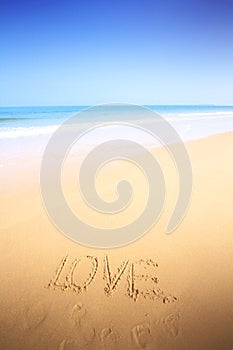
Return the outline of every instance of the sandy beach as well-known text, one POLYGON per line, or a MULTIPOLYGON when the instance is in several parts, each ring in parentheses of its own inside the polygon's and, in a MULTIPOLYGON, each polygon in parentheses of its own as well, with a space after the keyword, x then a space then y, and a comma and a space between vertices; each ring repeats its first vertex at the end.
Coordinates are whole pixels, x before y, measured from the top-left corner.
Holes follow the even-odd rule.
MULTIPOLYGON (((189 209, 181 225, 170 236, 164 233, 176 199, 178 182, 175 168, 165 150, 160 148, 152 151, 161 164, 166 178, 167 196, 164 211, 156 224, 144 237, 125 247, 106 250, 86 248, 63 236, 52 223, 46 213, 41 200, 39 179, 40 167, 40 158, 28 159, 18 159, 1 168, 1 185, 0 232, 1 236, 0 259, 1 284, 0 289, 0 349, 9 350, 19 349, 30 350, 112 349, 191 350, 232 350, 232 283, 233 181, 233 133, 229 132, 186 143, 193 170, 193 194, 189 209)), ((77 192, 73 167, 76 161, 74 156, 67 162, 62 180, 65 194, 74 212, 84 220, 91 221, 94 226, 123 225, 139 214, 146 200, 146 182, 139 170, 133 171, 133 165, 114 162, 104 169, 97 180, 100 195, 109 201, 115 196, 109 178, 113 183, 125 175, 136 189, 134 200, 124 213, 112 216, 96 213, 86 206, 77 192)))

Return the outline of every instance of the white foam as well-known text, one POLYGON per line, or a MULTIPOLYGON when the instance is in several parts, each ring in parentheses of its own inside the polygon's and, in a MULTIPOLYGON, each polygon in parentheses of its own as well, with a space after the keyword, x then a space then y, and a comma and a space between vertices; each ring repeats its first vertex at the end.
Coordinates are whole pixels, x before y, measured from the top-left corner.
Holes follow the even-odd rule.
POLYGON ((233 118, 233 111, 229 112, 210 112, 202 113, 204 112, 186 113, 170 113, 162 114, 167 120, 172 121, 192 121, 203 120, 220 119, 218 120, 225 119, 229 119, 233 118))
POLYGON ((33 136, 37 136, 42 135, 51 134, 57 129, 58 125, 49 125, 51 126, 35 127, 27 127, 7 128, 9 127, 4 128, 0 128, 0 139, 11 138, 26 137, 33 136))
MULTIPOLYGON (((217 111, 219 112, 193 112, 187 113, 183 112, 179 113, 162 113, 161 115, 175 127, 177 121, 177 125, 183 122, 185 127, 187 125, 186 122, 192 122, 205 121, 207 122, 211 120, 224 121, 226 132, 228 129, 232 131, 233 119, 233 111, 229 111, 225 112, 217 111)), ((20 127, 6 127, 0 128, 0 139, 9 139, 16 138, 37 136, 44 135, 51 135, 59 127, 59 123, 55 125, 40 126, 20 127)), ((79 127, 84 127, 89 125, 91 128, 91 123, 80 123, 79 127)), ((133 124, 134 122, 133 120, 129 120, 128 122, 133 124)), ((216 124, 216 130, 220 126, 216 124)), ((145 123, 150 122, 149 120, 145 120, 145 123)), ((127 119, 125 121, 127 124, 127 119)), ((152 118, 151 122, 153 122, 152 118)))

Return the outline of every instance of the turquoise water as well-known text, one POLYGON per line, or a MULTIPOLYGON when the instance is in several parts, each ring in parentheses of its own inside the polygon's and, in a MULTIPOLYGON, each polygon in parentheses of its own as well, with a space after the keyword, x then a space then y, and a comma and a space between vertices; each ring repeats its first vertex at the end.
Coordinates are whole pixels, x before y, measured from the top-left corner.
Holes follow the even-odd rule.
MULTIPOLYGON (((7 138, 47 134, 53 131, 53 127, 60 125, 64 121, 71 116, 88 107, 84 106, 61 106, 57 107, 0 107, 0 139, 7 138)), ((163 116, 176 128, 181 130, 188 127, 192 129, 188 138, 196 138, 199 130, 200 137, 210 134, 233 130, 233 106, 208 106, 205 105, 201 106, 147 106, 163 116)), ((80 123, 91 121, 92 120, 82 120, 82 113, 80 116, 80 123)))
MULTIPOLYGON (((57 107, 0 107, 0 167, 9 166, 9 160, 23 160, 30 159, 41 156, 51 135, 66 119, 87 108, 83 106, 61 106, 57 107)), ((203 138, 207 136, 226 132, 233 131, 233 106, 147 106, 164 117, 175 129, 183 141, 203 138)), ((79 151, 84 147, 94 145, 102 140, 107 136, 111 138, 129 138, 131 130, 120 128, 122 129, 101 130, 98 135, 91 135, 79 145, 79 151)), ((141 142, 149 147, 157 147, 156 143, 147 135, 139 135, 138 130, 134 129, 132 137, 139 142, 141 142)), ((87 123, 98 120, 98 114, 86 113, 80 113, 80 126, 83 127, 87 123)), ((108 114, 104 113, 105 121, 110 122, 108 114)), ((132 120, 124 120, 127 122, 132 120)), ((101 121, 104 121, 102 117, 101 121)))

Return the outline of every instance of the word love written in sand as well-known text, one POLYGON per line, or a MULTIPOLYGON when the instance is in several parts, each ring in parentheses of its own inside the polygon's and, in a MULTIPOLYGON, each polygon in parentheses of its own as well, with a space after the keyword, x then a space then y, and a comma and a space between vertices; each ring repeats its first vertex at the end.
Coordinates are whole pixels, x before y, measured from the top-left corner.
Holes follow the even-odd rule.
POLYGON ((93 285, 100 269, 100 262, 103 266, 104 292, 106 296, 112 296, 120 287, 121 281, 125 276, 126 286, 126 296, 135 301, 136 301, 141 297, 153 300, 161 299, 164 303, 168 303, 177 301, 176 297, 163 291, 159 286, 159 280, 157 273, 158 264, 151 259, 140 259, 136 261, 125 261, 113 271, 110 265, 108 256, 106 255, 103 260, 93 256, 85 256, 73 259, 69 259, 67 254, 62 260, 58 267, 54 278, 49 283, 48 288, 53 290, 72 291, 79 294, 80 293, 87 292, 93 285))

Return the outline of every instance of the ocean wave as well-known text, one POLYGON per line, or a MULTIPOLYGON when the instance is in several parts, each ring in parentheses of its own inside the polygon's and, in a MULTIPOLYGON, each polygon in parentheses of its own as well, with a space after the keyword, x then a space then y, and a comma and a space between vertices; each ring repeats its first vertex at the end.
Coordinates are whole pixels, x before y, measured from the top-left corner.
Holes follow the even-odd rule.
MULTIPOLYGON (((216 130, 220 127, 218 121, 224 120, 225 130, 229 129, 232 130, 233 120, 233 111, 214 111, 216 112, 210 111, 212 112, 192 112, 160 113, 163 117, 173 125, 182 126, 187 126, 187 122, 191 122, 191 125, 195 126, 197 121, 205 121, 216 120, 216 130)), ((61 123, 57 120, 49 121, 54 124, 48 125, 48 119, 44 120, 40 120, 42 125, 28 125, 17 126, 10 122, 7 126, 0 127, 0 139, 26 137, 44 135, 48 135, 53 133, 61 123), (47 125, 43 125, 46 121, 47 125)), ((85 120, 85 122, 80 120, 78 127, 84 127, 91 126, 91 120, 85 120)), ((24 118, 5 118, 0 120, 0 122, 4 120, 6 122, 10 120, 18 122, 24 118)), ((125 123, 133 123, 133 120, 125 120, 125 123)), ((155 121, 152 119, 150 120, 145 120, 145 123, 155 121)))
POLYGON ((50 134, 51 134, 56 130, 59 125, 49 125, 51 126, 31 127, 22 127, 12 128, 8 127, 4 128, 0 128, 0 139, 9 138, 16 138, 21 137, 36 136, 50 134))
POLYGON ((233 109, 232 111, 222 112, 212 112, 214 111, 208 112, 182 112, 176 113, 178 112, 170 113, 159 113, 163 116, 167 118, 171 118, 173 120, 180 118, 179 119, 185 120, 184 117, 188 117, 187 121, 188 120, 207 119, 225 118, 228 117, 233 117, 233 109))
POLYGON ((0 123, 3 122, 13 121, 17 121, 30 120, 34 118, 27 118, 17 117, 19 118, 13 117, 0 117, 0 123))

